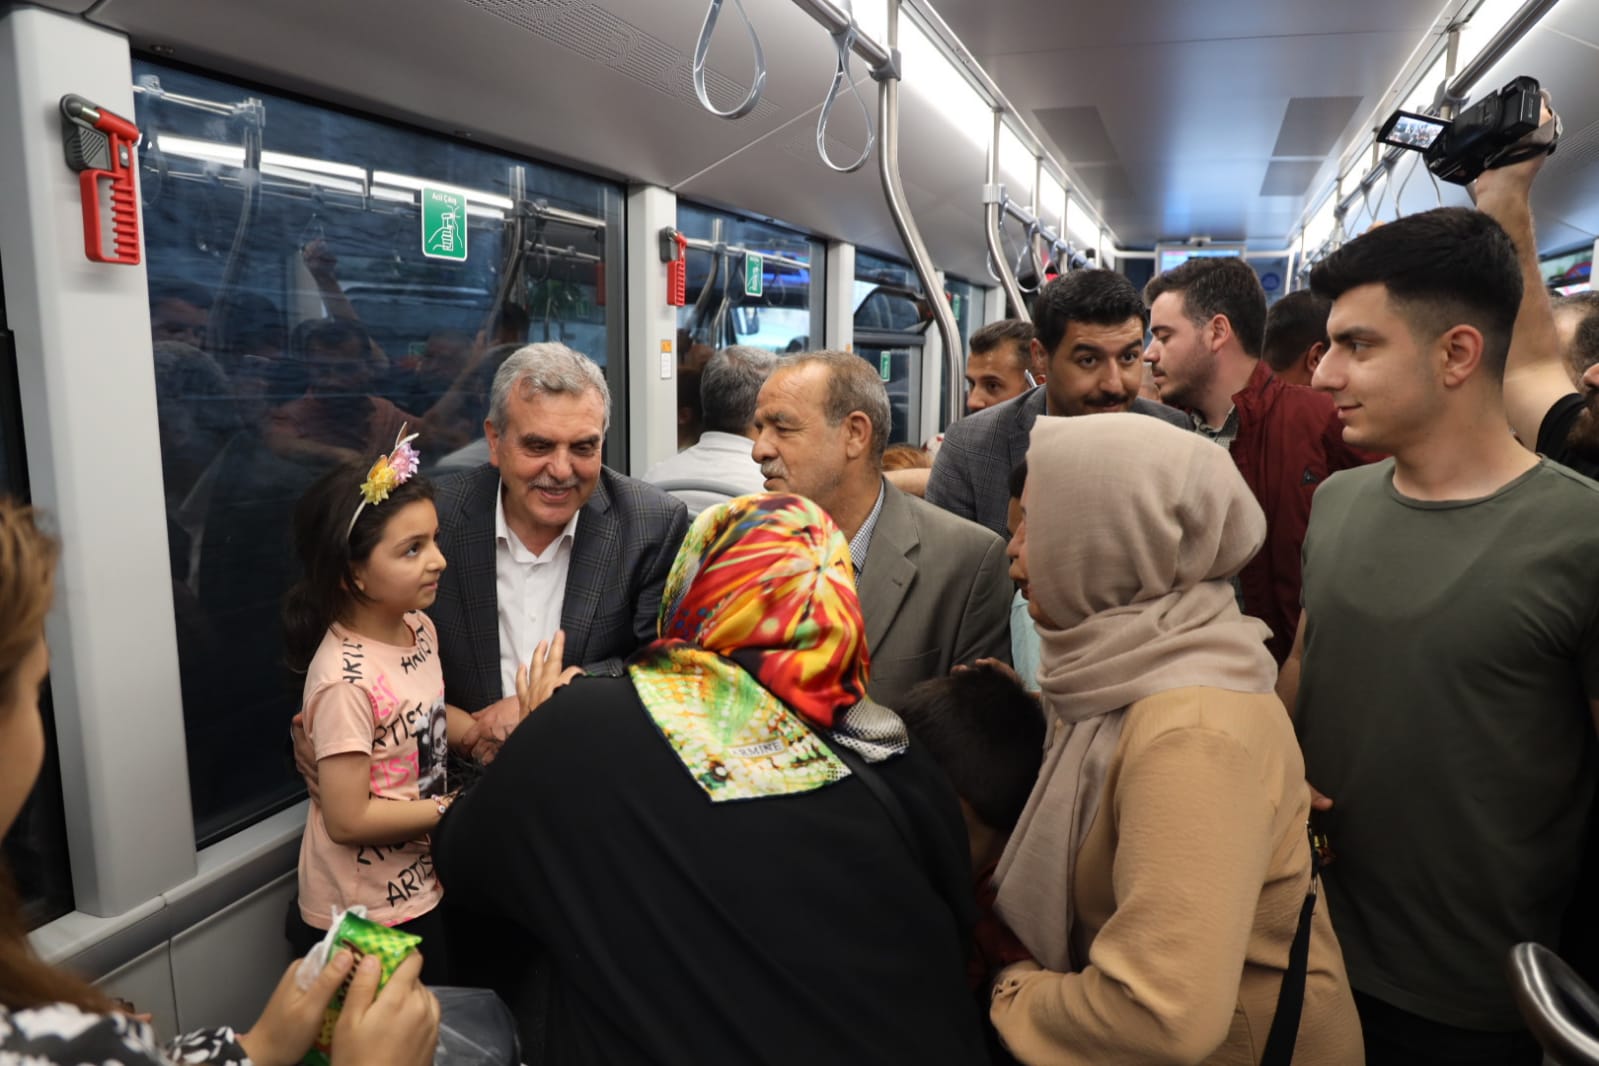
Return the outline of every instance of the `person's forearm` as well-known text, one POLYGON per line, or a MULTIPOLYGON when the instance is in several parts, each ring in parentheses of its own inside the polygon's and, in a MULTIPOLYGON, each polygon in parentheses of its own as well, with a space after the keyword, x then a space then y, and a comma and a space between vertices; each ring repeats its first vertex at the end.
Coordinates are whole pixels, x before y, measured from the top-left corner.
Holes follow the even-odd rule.
POLYGON ((369 795, 365 802, 353 805, 355 809, 335 811, 324 808, 324 820, 330 839, 341 845, 366 845, 387 846, 419 838, 431 831, 441 818, 436 800, 389 800, 369 795))
POLYGON ((1511 374, 1539 364, 1561 366, 1561 356, 1551 301, 1544 282, 1539 261, 1533 217, 1527 191, 1518 187, 1488 189, 1479 197, 1478 208, 1498 222, 1507 232, 1515 246, 1523 280, 1523 295, 1515 325, 1506 371, 1511 374))

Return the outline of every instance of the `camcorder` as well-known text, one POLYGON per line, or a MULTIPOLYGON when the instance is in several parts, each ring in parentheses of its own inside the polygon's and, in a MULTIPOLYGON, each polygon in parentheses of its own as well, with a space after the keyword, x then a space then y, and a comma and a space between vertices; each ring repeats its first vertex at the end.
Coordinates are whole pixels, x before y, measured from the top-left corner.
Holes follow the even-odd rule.
POLYGON ((1521 141, 1539 128, 1542 97, 1538 80, 1523 75, 1462 111, 1453 121, 1407 111, 1396 111, 1381 128, 1377 139, 1395 147, 1422 152, 1427 169, 1439 178, 1460 185, 1470 184, 1486 169, 1518 162, 1542 152, 1553 152, 1552 143, 1518 147, 1521 141))

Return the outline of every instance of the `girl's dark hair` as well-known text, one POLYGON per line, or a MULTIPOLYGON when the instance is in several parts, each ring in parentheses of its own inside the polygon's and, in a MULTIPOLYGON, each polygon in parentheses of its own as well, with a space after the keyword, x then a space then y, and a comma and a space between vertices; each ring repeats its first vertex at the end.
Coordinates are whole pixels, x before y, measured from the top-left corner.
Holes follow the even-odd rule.
POLYGON ((435 498, 432 484, 419 474, 394 489, 383 503, 362 507, 352 529, 350 523, 360 499, 359 491, 372 465, 366 460, 352 460, 324 474, 306 490, 295 506, 293 527, 295 544, 304 573, 286 594, 283 610, 286 655, 290 666, 299 673, 307 669, 330 625, 345 615, 352 605, 365 599, 355 585, 354 566, 366 560, 380 541, 389 518, 408 503, 435 498))

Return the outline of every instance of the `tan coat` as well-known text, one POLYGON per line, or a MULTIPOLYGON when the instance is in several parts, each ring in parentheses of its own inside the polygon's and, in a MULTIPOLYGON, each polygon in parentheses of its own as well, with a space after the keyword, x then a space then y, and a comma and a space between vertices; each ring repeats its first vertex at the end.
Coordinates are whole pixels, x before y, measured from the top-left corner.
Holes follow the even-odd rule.
MULTIPOLYGON (((1194 687, 1162 692, 1129 706, 1100 805, 1076 861, 1074 943, 1089 963, 1081 973, 1029 972, 1007 976, 996 991, 991 1014, 998 1031, 1017 1058, 1028 1064, 1256 1064, 1263 1052, 1310 873, 1305 827, 1310 804, 1303 763, 1289 720, 1276 697, 1194 687)), ((1295 1066, 1359 1066, 1363 1061, 1361 1030, 1323 893, 1314 914, 1305 1003, 1294 1058, 1295 1066)))

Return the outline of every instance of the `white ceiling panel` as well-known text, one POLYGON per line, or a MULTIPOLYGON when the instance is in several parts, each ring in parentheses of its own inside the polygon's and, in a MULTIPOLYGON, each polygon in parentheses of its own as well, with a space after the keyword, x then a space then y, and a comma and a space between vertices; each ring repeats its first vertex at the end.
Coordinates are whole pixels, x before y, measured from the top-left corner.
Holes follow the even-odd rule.
POLYGON ((1329 148, 1344 148, 1438 13, 1438 0, 1362 0, 1335 4, 1306 0, 1273 3, 1196 4, 1182 0, 1137 0, 1111 5, 1078 0, 1025 0, 999 5, 977 0, 933 0, 934 5, 1011 101, 1066 162, 1124 244, 1137 245, 1197 235, 1271 243, 1285 240, 1311 184, 1305 162, 1324 159, 1329 148), (1270 208, 1256 207, 1272 161, 1301 163, 1272 171, 1270 208))
MULTIPOLYGON (((740 122, 720 120, 703 110, 693 98, 690 76, 692 53, 704 9, 699 4, 631 2, 604 5, 586 0, 275 0, 271 4, 239 0, 105 0, 93 11, 94 20, 129 34, 136 47, 157 46, 184 61, 440 129, 465 131, 489 142, 637 180, 671 186, 789 121, 821 101, 831 76, 835 53, 825 32, 786 0, 759 0, 748 5, 767 51, 769 74, 761 106, 740 122)), ((748 42, 731 10, 716 31, 710 62, 725 107, 748 85, 751 67, 748 42)))
MULTIPOLYGON (((878 182, 875 158, 854 175, 835 175, 816 158, 814 124, 834 70, 835 52, 828 34, 789 0, 745 0, 768 59, 768 77, 761 107, 738 122, 719 119, 705 112, 693 97, 689 70, 705 5, 699 0, 338 0, 208 0, 101 0, 93 20, 128 34, 135 45, 206 69, 432 128, 601 175, 673 188, 682 196, 757 214, 835 238, 893 229, 878 182)), ((957 129, 914 90, 906 87, 902 146, 906 172, 941 199, 959 189, 978 224, 985 135, 957 129)), ((749 44, 731 4, 719 23, 710 54, 713 94, 724 108, 741 94, 750 76, 749 44)), ((865 142, 865 127, 853 95, 844 94, 829 130, 836 161, 850 161, 865 142)), ((969 272, 982 247, 964 248, 961 238, 928 234, 942 266, 969 272)), ((876 88, 857 59, 854 72, 876 125, 876 88)))
POLYGON ((1545 164, 1534 186, 1534 208, 1540 246, 1545 253, 1592 241, 1599 235, 1599 116, 1599 4, 1599 0, 1562 0, 1541 23, 1477 84, 1474 99, 1524 74, 1536 77, 1551 94, 1563 123, 1563 137, 1554 155, 1545 164))
MULTIPOLYGON (((688 73, 704 0, 99 0, 51 0, 129 35, 134 44, 209 70, 435 129, 605 176, 671 187, 684 196, 769 217, 824 235, 891 249, 899 243, 882 200, 875 160, 854 175, 834 175, 816 159, 813 127, 835 63, 829 36, 788 0, 745 0, 765 48, 770 74, 761 108, 737 123, 711 117, 694 101, 688 73)), ((1280 245, 1305 204, 1293 191, 1315 159, 1281 154, 1332 138, 1336 151, 1346 147, 1440 9, 1441 0, 1287 0, 1203 5, 1189 0, 931 0, 1037 133, 1096 144, 1083 159, 1057 144, 1073 184, 1129 246, 1198 234, 1280 245), (1291 107, 1317 130, 1296 138, 1283 128, 1291 107), (1351 98, 1360 98, 1345 129, 1335 129, 1351 98)), ((1496 84, 1528 64, 1557 93, 1569 138, 1540 180, 1537 206, 1547 239, 1576 239, 1599 230, 1599 198, 1591 193, 1599 98, 1599 0, 1562 0, 1525 46, 1484 84, 1496 84)), ((924 233, 939 265, 974 278, 985 278, 980 201, 989 121, 969 108, 956 121, 916 84, 909 48, 900 156, 924 233)), ((725 104, 741 91, 750 74, 747 40, 730 4, 711 48, 712 89, 725 104)), ((854 99, 844 99, 832 129, 838 156, 849 159, 865 140, 854 99)), ((875 85, 856 69, 875 122, 875 85)), ((1006 175, 1014 193, 1032 182, 1031 171, 1006 175)))
MULTIPOLYGON (((1124 0, 1115 4, 1086 0, 933 0, 937 10, 979 59, 992 55, 1193 41, 1333 35, 1378 31, 1406 32, 1414 42, 1427 30, 1441 3, 1412 0, 1279 0, 1273 2, 1197 3, 1192 0, 1124 0)), ((1000 70, 984 65, 1005 87, 1000 70)))

